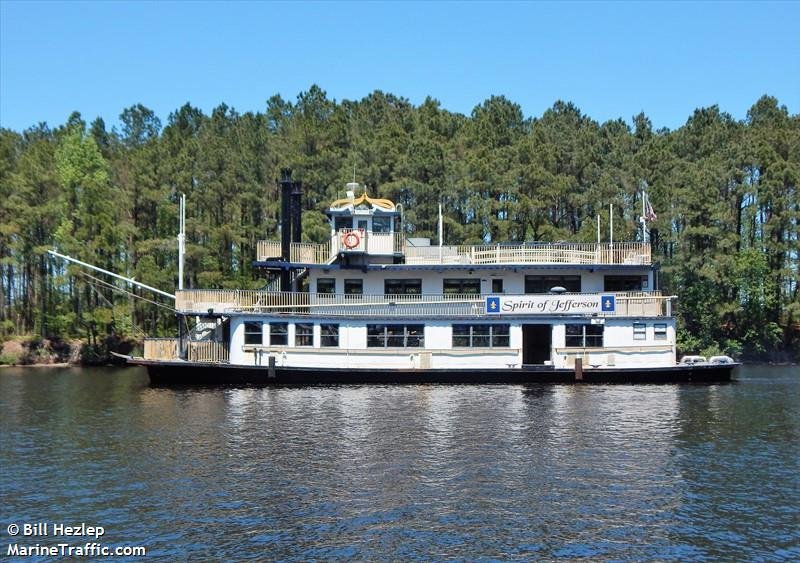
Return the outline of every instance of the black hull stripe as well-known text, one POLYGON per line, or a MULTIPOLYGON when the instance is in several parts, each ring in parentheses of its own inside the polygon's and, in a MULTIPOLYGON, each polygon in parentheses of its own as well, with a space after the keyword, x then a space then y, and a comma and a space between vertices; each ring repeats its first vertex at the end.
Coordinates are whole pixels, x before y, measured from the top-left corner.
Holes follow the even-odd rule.
MULTIPOLYGON (((451 369, 401 370, 316 368, 276 367, 271 378, 267 366, 243 366, 181 362, 159 362, 133 359, 129 364, 146 366, 153 385, 271 385, 406 384, 524 384, 547 383, 576 383, 574 370, 537 366, 526 366, 520 369, 455 370, 451 369)), ((738 364, 722 365, 680 366, 657 368, 604 368, 584 370, 582 383, 719 383, 731 381, 732 372, 738 364)))

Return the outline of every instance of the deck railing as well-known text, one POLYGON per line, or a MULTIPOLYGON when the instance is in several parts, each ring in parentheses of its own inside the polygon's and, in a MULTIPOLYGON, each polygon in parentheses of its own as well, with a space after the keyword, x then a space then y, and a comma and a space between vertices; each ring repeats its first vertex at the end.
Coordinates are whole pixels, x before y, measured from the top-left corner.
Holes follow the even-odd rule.
MULTIPOLYGON (((308 264, 327 264, 339 253, 364 252, 373 255, 404 254, 406 264, 458 264, 473 265, 496 264, 566 264, 585 265, 598 264, 607 265, 622 264, 649 265, 651 261, 651 251, 649 243, 628 242, 612 243, 534 243, 518 245, 482 245, 414 246, 399 233, 375 233, 358 229, 342 229, 332 236, 331 242, 322 244, 306 243, 291 243, 290 256, 292 262, 308 264)), ((259 240, 257 247, 257 260, 262 261, 281 256, 280 242, 259 240)))
MULTIPOLYGON (((203 341, 186 341, 187 360, 197 362, 229 362, 229 353, 223 342, 205 340, 203 341)), ((147 360, 178 360, 178 339, 172 338, 145 338, 143 358, 147 360)))
POLYGON ((542 243, 514 245, 441 246, 418 247, 406 245, 404 252, 407 264, 463 264, 470 265, 493 264, 574 264, 579 265, 602 264, 626 264, 649 265, 651 261, 650 247, 648 243, 625 242, 612 244, 608 243, 542 243))
POLYGON ((195 362, 229 362, 229 357, 228 350, 223 343, 215 341, 189 341, 187 349, 187 360, 195 362))
POLYGON ((177 358, 177 351, 178 339, 174 338, 145 338, 143 354, 144 359, 153 360, 171 360, 177 358))
MULTIPOLYGON (((203 314, 209 312, 215 313, 248 312, 327 316, 355 316, 359 317, 380 316, 476 316, 485 315, 486 296, 470 294, 406 295, 360 295, 322 294, 299 292, 272 292, 253 290, 184 290, 176 292, 176 308, 182 312, 203 314)), ((671 296, 663 296, 660 292, 605 292, 601 295, 615 294, 615 312, 603 313, 599 316, 671 316, 671 296)), ((598 295, 585 293, 573 295, 598 295)))

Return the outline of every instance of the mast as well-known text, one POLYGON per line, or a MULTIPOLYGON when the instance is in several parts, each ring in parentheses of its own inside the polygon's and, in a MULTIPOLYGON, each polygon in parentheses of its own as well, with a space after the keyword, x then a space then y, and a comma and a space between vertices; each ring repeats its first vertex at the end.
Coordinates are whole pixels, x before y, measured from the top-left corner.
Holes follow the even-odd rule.
POLYGON ((183 290, 185 245, 185 194, 181 194, 180 200, 179 219, 179 233, 177 237, 178 243, 178 290, 183 290))

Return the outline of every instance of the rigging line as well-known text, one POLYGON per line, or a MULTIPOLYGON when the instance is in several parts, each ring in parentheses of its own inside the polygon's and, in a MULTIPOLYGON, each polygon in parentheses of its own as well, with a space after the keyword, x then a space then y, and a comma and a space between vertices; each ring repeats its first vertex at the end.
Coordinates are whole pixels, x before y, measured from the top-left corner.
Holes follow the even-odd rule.
POLYGON ((176 309, 138 295, 99 279, 84 272, 79 272, 80 274, 93 280, 97 283, 116 291, 120 292, 162 308, 163 308, 176 313, 176 309))
MULTIPOLYGON (((101 298, 113 309, 114 305, 97 289, 96 284, 89 282, 89 285, 95 294, 101 298)), ((134 334, 138 332, 140 335, 146 338, 149 336, 146 332, 140 329, 131 321, 130 328, 134 334)), ((108 286, 112 289, 118 290, 119 288, 112 286, 108 286)), ((105 283, 100 280, 96 280, 101 284, 105 283)), ((122 326, 124 331, 124 321, 121 322, 122 326)), ((81 273, 91 278, 88 274, 81 273)), ((116 322, 116 316, 113 321, 116 322)))

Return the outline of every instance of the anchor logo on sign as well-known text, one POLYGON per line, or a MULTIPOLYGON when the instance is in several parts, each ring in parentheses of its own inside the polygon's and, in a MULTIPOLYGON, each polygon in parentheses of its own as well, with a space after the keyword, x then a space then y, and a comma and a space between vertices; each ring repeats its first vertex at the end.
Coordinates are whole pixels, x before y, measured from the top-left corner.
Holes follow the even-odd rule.
POLYGON ((601 297, 601 312, 615 312, 615 297, 612 295, 605 295, 601 297))
POLYGON ((487 297, 486 305, 486 309, 487 313, 498 313, 500 309, 499 298, 497 297, 487 297))

